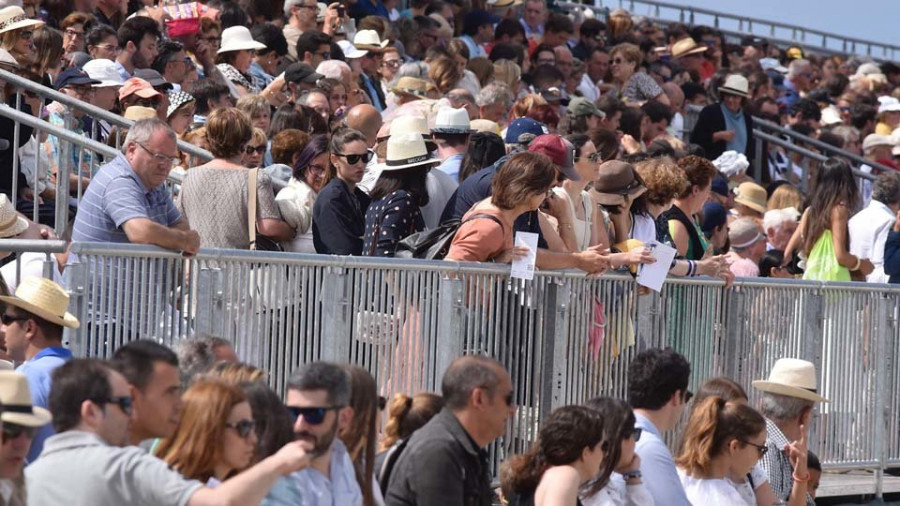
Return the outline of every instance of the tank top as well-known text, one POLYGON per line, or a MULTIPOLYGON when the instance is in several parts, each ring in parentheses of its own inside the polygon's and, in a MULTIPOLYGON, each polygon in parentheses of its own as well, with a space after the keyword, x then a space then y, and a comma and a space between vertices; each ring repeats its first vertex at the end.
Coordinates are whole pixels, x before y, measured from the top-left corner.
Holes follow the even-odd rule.
POLYGON ((564 188, 556 187, 553 191, 557 196, 564 199, 569 207, 573 217, 573 229, 576 239, 578 251, 584 251, 590 246, 592 221, 591 223, 591 210, 592 200, 589 193, 585 191, 581 191, 581 204, 584 210, 585 220, 578 219, 576 214, 575 205, 568 193, 564 188))

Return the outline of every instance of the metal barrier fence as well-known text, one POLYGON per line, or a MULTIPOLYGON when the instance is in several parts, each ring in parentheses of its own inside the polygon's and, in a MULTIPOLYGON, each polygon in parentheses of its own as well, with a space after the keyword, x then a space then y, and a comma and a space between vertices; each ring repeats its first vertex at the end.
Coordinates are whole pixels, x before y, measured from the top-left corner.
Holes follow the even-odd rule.
POLYGON ((495 464, 524 449, 534 438, 540 422, 554 408, 600 395, 627 397, 626 366, 639 350, 670 345, 691 360, 693 390, 710 377, 726 374, 747 387, 753 379, 765 378, 777 357, 798 357, 813 361, 821 375, 821 392, 833 402, 820 406, 813 424, 810 445, 829 469, 875 469, 900 464, 900 393, 887 386, 896 384, 897 311, 900 306, 900 289, 882 285, 740 280, 727 291, 718 280, 670 279, 660 294, 638 296, 632 278, 616 274, 589 278, 575 273, 539 272, 531 282, 510 279, 504 266, 205 249, 189 260, 174 253, 143 246, 76 243, 70 248, 77 261, 67 271, 73 311, 86 325, 65 337, 77 355, 106 356, 125 341, 146 336, 170 345, 191 334, 229 338, 243 359, 268 371, 273 388, 282 390, 291 371, 304 362, 323 359, 360 364, 374 375, 383 394, 439 389, 440 377, 451 360, 464 353, 484 353, 498 358, 511 372, 518 409, 506 436, 492 448, 495 464))

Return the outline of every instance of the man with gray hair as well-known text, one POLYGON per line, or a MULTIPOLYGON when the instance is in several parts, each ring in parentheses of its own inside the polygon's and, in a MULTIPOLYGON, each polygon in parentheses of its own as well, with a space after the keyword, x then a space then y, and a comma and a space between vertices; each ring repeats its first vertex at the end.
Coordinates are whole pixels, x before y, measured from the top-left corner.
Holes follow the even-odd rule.
POLYGON ((464 108, 467 112, 470 120, 476 119, 480 118, 479 110, 476 104, 476 99, 470 91, 462 88, 451 89, 446 95, 446 97, 451 107, 457 109, 464 108))
POLYGON ((276 483, 263 503, 269 506, 309 505, 314 506, 326 506, 337 505, 362 506, 362 493, 357 481, 353 464, 346 448, 337 435, 350 427, 354 414, 350 407, 351 391, 350 377, 346 370, 337 364, 325 362, 314 362, 302 366, 293 373, 288 381, 288 390, 285 403, 292 419, 295 440, 304 441, 313 446, 310 466, 276 483))
POLYGON ((182 387, 186 389, 197 377, 210 371, 214 365, 220 362, 238 362, 237 356, 230 342, 222 338, 201 336, 188 339, 184 339, 176 343, 173 347, 178 358, 182 387))
POLYGON ((484 87, 478 94, 476 98, 480 118, 490 120, 498 124, 502 129, 506 127, 507 114, 513 104, 513 96, 507 85, 500 83, 491 83, 484 87))
POLYGON ((808 361, 790 358, 782 358, 775 363, 767 380, 753 381, 753 387, 762 392, 760 410, 766 419, 767 438, 765 452, 761 450, 759 463, 766 472, 776 499, 791 505, 804 504, 814 506, 814 502, 808 494, 807 437, 815 403, 829 401, 817 393, 817 377, 814 365, 808 361))
POLYGON ((788 69, 788 73, 784 82, 785 91, 785 95, 777 101, 789 110, 803 95, 804 95, 811 89, 813 76, 810 61, 803 59, 799 59, 791 62, 788 69))
POLYGON ((287 19, 283 29, 283 33, 288 43, 288 52, 292 61, 298 61, 296 49, 297 41, 303 32, 317 29, 317 18, 318 8, 316 0, 286 0, 283 6, 285 19, 287 19))
POLYGON ((897 214, 900 210, 900 173, 891 171, 879 175, 874 184, 869 204, 850 219, 848 227, 850 232, 850 253, 860 258, 867 258, 871 260, 875 268, 866 278, 866 282, 879 283, 889 283, 889 276, 885 273, 884 266, 885 246, 889 232, 894 224, 897 214))
POLYGON ((779 250, 784 251, 798 225, 800 214, 798 210, 793 207, 782 209, 771 209, 764 214, 763 221, 763 229, 766 235, 767 241, 767 245, 766 250, 779 250))

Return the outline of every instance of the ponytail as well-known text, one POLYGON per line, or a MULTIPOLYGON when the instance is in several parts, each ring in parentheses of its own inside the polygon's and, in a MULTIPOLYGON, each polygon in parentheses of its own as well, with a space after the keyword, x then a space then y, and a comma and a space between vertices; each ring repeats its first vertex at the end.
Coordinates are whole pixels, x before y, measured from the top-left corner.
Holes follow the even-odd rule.
POLYGON ((710 396, 692 411, 684 436, 681 452, 675 462, 690 475, 703 475, 709 473, 712 461, 732 440, 736 439, 742 442, 765 431, 765 420, 759 413, 745 404, 729 402, 718 396, 710 396))
POLYGON ((384 427, 384 435, 380 442, 378 452, 384 452, 399 441, 407 438, 426 423, 443 408, 444 403, 441 397, 432 393, 424 392, 411 397, 404 393, 398 393, 393 396, 387 406, 388 418, 384 427))

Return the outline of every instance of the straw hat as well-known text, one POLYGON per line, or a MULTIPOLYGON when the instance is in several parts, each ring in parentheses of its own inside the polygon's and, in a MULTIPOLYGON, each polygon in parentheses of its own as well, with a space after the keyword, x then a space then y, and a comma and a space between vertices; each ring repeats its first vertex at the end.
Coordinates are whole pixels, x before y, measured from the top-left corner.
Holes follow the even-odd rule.
POLYGON ((27 377, 23 374, 3 369, 0 373, 0 401, 3 405, 3 412, 0 418, 5 423, 11 423, 27 427, 42 427, 52 421, 52 415, 47 409, 33 405, 27 377))
POLYGON ((734 200, 735 202, 746 206, 760 213, 767 213, 767 193, 765 189, 756 183, 750 182, 744 182, 739 185, 735 191, 736 196, 734 200))
POLYGON ((132 121, 138 121, 144 119, 152 119, 158 117, 157 111, 152 108, 141 106, 130 106, 124 111, 123 117, 132 121))
POLYGON ((674 59, 706 52, 708 48, 705 46, 699 46, 692 38, 688 37, 675 42, 672 46, 671 51, 671 57, 674 59))
POLYGON ((500 126, 495 122, 490 120, 482 119, 475 119, 470 121, 470 126, 474 132, 479 132, 492 133, 499 136, 501 132, 500 126))
POLYGON ((417 133, 423 136, 430 136, 430 132, 427 126, 427 121, 425 117, 411 114, 397 117, 390 123, 390 129, 391 135, 398 134, 405 132, 410 132, 417 133))
POLYGON ((26 15, 22 7, 13 5, 0 9, 0 33, 3 33, 22 28, 34 26, 35 27, 44 25, 43 21, 31 19, 26 15))
POLYGON ((382 41, 375 30, 359 30, 356 34, 353 40, 353 45, 357 47, 362 47, 368 50, 369 49, 384 48, 389 44, 389 40, 382 41))
POLYGON ((439 109, 435 119, 434 127, 431 129, 431 133, 460 134, 467 134, 473 131, 470 127, 470 121, 467 110, 461 108, 457 109, 449 106, 444 106, 439 109))
POLYGON ((0 194, 0 238, 8 238, 16 236, 25 231, 29 226, 27 220, 18 213, 6 194, 0 194))
POLYGON ((815 366, 810 362, 804 360, 789 358, 783 358, 776 361, 767 380, 758 380, 752 382, 753 387, 760 391, 819 402, 830 402, 817 393, 817 384, 815 366))
POLYGON ((746 98, 749 98, 749 82, 744 76, 736 74, 728 75, 724 84, 718 88, 718 91, 746 98))
POLYGON ((222 44, 217 53, 218 54, 241 50, 253 50, 266 49, 266 45, 256 41, 252 38, 249 29, 244 26, 232 26, 222 31, 221 36, 222 44))
POLYGON ((433 158, 426 148, 424 140, 420 134, 413 132, 401 132, 393 135, 388 139, 387 145, 386 162, 380 166, 382 172, 398 170, 421 166, 421 167, 432 166, 440 163, 440 160, 433 158))
POLYGON ((57 284, 49 279, 36 277, 29 277, 22 280, 17 288, 14 296, 1 296, 0 300, 12 306, 17 307, 34 314, 51 323, 71 328, 79 328, 79 321, 67 311, 69 303, 69 294, 57 284))
POLYGON ((427 97, 428 82, 418 78, 404 76, 400 78, 391 91, 398 95, 402 95, 412 97, 416 99, 422 99, 427 97))

